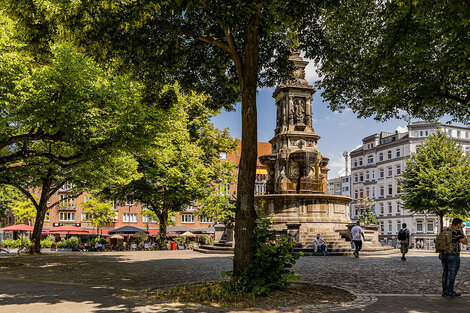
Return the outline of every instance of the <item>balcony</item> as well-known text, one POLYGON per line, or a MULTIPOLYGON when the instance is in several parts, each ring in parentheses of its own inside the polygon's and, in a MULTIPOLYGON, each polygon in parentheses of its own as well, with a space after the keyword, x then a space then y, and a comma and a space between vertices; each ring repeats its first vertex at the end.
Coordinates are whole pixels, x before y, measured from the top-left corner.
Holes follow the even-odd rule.
POLYGON ((75 211, 76 209, 76 205, 59 205, 59 210, 75 211))

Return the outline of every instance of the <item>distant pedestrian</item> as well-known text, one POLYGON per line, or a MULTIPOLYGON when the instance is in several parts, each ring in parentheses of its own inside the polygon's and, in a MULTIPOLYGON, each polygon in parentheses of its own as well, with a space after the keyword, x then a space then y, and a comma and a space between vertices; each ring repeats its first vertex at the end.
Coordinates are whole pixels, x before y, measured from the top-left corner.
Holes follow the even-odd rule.
POLYGON ((468 240, 463 233, 461 229, 463 221, 459 218, 453 218, 451 227, 446 228, 442 233, 437 236, 436 241, 436 251, 439 252, 439 257, 443 266, 442 285, 443 289, 442 296, 459 297, 462 295, 454 291, 455 279, 460 266, 460 243, 468 244, 468 240))
POLYGON ((407 226, 406 222, 402 224, 402 229, 400 229, 397 236, 400 243, 400 250, 402 254, 402 258, 401 259, 402 261, 406 261, 406 259, 405 255, 408 251, 410 239, 410 231, 406 228, 407 226))
POLYGON ((325 240, 321 237, 320 238, 320 234, 317 234, 317 236, 314 240, 313 247, 315 253, 317 253, 319 248, 323 255, 326 255, 327 251, 327 244, 325 240))
POLYGON ((362 248, 362 239, 366 240, 365 239, 363 230, 360 226, 360 222, 358 221, 357 221, 355 226, 351 229, 352 240, 353 240, 355 247, 354 256, 357 258, 359 258, 359 252, 362 248))

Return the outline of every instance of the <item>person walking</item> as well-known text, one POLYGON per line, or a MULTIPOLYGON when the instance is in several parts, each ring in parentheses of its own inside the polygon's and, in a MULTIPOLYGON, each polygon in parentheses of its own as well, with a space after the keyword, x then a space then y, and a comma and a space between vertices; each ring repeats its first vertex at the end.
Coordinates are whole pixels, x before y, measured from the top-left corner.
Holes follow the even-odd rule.
POLYGON ((366 240, 365 239, 363 230, 360 226, 360 222, 358 221, 357 221, 355 226, 351 229, 352 239, 354 243, 355 247, 354 256, 357 258, 359 258, 359 252, 362 248, 362 239, 366 240))
POLYGON ((402 258, 401 259, 402 261, 406 261, 406 259, 405 255, 408 251, 410 238, 410 231, 406 228, 408 224, 404 223, 402 225, 402 229, 400 229, 397 236, 400 243, 400 250, 402 254, 402 258))
POLYGON ((442 283, 443 291, 441 296, 460 297, 461 293, 454 292, 455 279, 460 266, 460 243, 467 244, 469 242, 461 230, 463 221, 459 218, 454 218, 452 221, 452 225, 444 230, 436 239, 436 251, 439 252, 439 257, 443 266, 442 283))

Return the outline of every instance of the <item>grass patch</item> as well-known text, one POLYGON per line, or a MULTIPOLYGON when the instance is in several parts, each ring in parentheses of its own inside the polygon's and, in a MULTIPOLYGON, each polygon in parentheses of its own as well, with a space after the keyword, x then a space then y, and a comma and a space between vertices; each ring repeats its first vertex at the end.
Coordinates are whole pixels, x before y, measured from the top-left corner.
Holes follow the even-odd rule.
POLYGON ((347 291, 337 288, 310 284, 294 283, 287 287, 273 292, 265 296, 258 296, 256 297, 252 294, 235 294, 228 291, 223 281, 214 281, 210 282, 203 282, 199 284, 178 286, 173 287, 166 289, 159 289, 155 291, 144 293, 150 303, 172 302, 200 304, 220 307, 269 309, 286 307, 325 304, 336 304, 340 305, 354 300, 355 296, 347 291))

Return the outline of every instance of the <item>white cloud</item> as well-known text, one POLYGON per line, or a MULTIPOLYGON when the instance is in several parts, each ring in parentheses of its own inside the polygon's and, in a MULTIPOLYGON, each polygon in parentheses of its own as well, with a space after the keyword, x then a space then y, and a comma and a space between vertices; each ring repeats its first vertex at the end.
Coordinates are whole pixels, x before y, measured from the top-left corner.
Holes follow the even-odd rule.
POLYGON ((306 59, 305 60, 311 62, 306 66, 305 71, 305 78, 309 83, 313 85, 316 81, 320 80, 320 78, 316 70, 317 70, 317 68, 312 60, 306 59))
POLYGON ((399 125, 396 129, 397 132, 398 130, 398 133, 404 133, 408 132, 408 128, 405 126, 403 126, 399 125))
MULTIPOLYGON (((340 156, 332 155, 330 156, 327 156, 331 159, 330 160, 327 166, 330 170, 328 174, 329 179, 338 177, 346 175, 345 174, 345 160, 343 156, 341 154, 340 156)), ((351 161, 352 160, 348 159, 349 165, 348 163, 349 170, 351 167, 351 161)))

